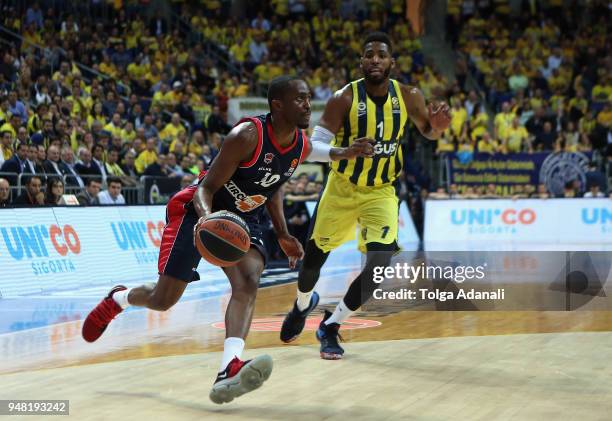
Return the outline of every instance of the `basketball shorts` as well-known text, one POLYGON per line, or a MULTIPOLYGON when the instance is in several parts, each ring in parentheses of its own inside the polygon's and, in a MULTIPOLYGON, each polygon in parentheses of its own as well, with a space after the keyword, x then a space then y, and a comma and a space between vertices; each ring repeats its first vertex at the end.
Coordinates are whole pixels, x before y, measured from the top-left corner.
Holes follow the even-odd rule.
MULTIPOLYGON (((189 283, 198 280, 199 276, 196 270, 201 258, 200 254, 194 244, 193 229, 199 218, 187 197, 180 192, 168 202, 166 209, 166 224, 163 231, 158 260, 158 271, 160 275, 167 275, 189 283)), ((244 218, 250 230, 251 242, 251 247, 255 247, 261 254, 266 265, 268 257, 267 249, 265 245, 263 227, 256 218, 244 218)))
POLYGON ((398 221, 398 199, 392 184, 376 187, 365 187, 357 186, 330 171, 327 181, 316 209, 310 237, 322 251, 328 252, 336 248, 345 242, 355 239, 357 228, 359 228, 358 247, 361 252, 366 253, 368 243, 395 244, 397 249, 398 221))

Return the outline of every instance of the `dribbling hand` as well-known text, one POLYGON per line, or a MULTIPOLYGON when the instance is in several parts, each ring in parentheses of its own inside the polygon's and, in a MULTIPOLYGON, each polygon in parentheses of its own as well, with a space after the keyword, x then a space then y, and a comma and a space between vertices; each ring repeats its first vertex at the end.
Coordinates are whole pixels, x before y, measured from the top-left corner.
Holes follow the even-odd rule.
POLYGON ((206 219, 206 217, 200 217, 194 226, 193 231, 193 244, 195 248, 196 246, 196 240, 197 230, 200 226, 206 219))
POLYGON ((298 239, 288 234, 283 236, 278 237, 278 241, 281 248, 285 254, 288 258, 290 268, 293 269, 296 267, 298 261, 304 257, 304 251, 302 246, 298 239))

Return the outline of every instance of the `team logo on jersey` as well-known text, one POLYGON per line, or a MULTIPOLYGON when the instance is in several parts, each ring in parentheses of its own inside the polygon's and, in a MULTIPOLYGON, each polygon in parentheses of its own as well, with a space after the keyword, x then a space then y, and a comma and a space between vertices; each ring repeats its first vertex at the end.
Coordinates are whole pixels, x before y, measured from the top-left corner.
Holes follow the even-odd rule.
POLYGON ((230 180, 225 186, 226 190, 230 193, 235 200, 235 204, 236 208, 242 212, 249 212, 255 209, 265 203, 267 199, 264 195, 257 195, 249 196, 244 193, 234 182, 230 180))
POLYGON ((399 98, 397 97, 392 97, 391 101, 393 113, 399 113, 400 111, 400 105, 399 98))
POLYGON ((287 172, 284 173, 285 176, 291 176, 297 167, 299 163, 299 160, 296 158, 291 161, 290 167, 287 172))
POLYGON ((266 153, 264 157, 264 163, 269 164, 271 163, 274 157, 274 154, 272 153, 266 153))
POLYGON ((358 117, 362 116, 362 115, 366 114, 366 109, 367 107, 365 102, 359 102, 357 105, 357 113, 358 117))

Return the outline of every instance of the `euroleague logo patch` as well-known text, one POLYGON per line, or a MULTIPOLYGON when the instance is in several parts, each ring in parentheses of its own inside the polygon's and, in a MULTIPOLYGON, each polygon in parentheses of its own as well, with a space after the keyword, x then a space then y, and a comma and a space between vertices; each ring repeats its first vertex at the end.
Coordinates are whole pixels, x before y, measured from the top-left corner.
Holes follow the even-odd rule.
POLYGON ((293 159, 287 172, 284 173, 285 176, 291 176, 297 167, 299 163, 299 160, 297 159, 293 159))
MULTIPOLYGON (((250 331, 269 332, 280 332, 282 324, 284 319, 279 317, 272 317, 268 318, 252 319, 250 331)), ((382 323, 378 321, 372 320, 354 318, 350 318, 343 322, 342 327, 343 330, 348 330, 368 328, 380 326, 382 323)), ((306 320, 305 329, 306 330, 314 331, 318 329, 321 320, 320 317, 311 317, 306 320)), ((225 329, 225 322, 217 322, 212 324, 212 327, 219 329, 225 329)))

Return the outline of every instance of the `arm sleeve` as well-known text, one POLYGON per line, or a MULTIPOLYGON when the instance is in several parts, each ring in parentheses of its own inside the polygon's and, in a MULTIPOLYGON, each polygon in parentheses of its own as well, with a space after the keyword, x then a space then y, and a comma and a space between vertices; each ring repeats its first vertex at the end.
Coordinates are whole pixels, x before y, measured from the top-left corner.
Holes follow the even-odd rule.
POLYGON ((330 162, 330 152, 332 148, 329 144, 335 135, 328 130, 320 126, 316 126, 313 131, 311 138, 311 143, 312 147, 309 155, 306 159, 306 161, 317 162, 330 162))

